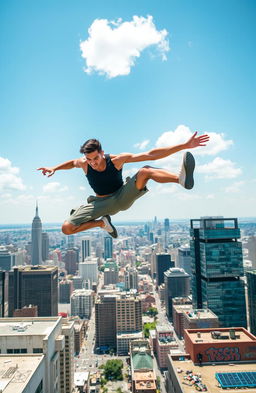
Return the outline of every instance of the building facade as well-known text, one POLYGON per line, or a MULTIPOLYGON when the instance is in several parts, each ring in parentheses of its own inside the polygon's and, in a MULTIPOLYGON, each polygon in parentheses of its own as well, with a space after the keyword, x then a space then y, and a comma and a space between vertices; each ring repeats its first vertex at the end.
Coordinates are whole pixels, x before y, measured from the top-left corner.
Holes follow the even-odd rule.
POLYGON ((196 220, 191 220, 191 231, 192 285, 193 308, 209 308, 218 316, 221 327, 247 327, 244 281, 240 279, 244 274, 243 268, 242 245, 239 241, 240 235, 237 219, 226 219, 222 217, 209 217, 196 220))
POLYGON ((58 271, 57 267, 45 266, 34 266, 28 265, 26 266, 14 267, 13 271, 9 272, 8 301, 8 316, 12 318, 14 310, 20 309, 31 304, 38 306, 38 316, 58 316, 58 271))
POLYGON ((38 214, 38 205, 36 205, 36 211, 35 216, 32 223, 31 238, 31 261, 32 265, 41 265, 42 263, 42 225, 41 220, 38 214))
POLYGON ((252 334, 256 335, 256 270, 254 270, 246 273, 247 277, 248 296, 248 300, 249 318, 250 330, 252 334))
POLYGON ((183 269, 177 268, 172 268, 164 273, 165 279, 165 301, 166 313, 169 319, 172 319, 172 299, 175 297, 187 297, 190 292, 190 276, 183 269))

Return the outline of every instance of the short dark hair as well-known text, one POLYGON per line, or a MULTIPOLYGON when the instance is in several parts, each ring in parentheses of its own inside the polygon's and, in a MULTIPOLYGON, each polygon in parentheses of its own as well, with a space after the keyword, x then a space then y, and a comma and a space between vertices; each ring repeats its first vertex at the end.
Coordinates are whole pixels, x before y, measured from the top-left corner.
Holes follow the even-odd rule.
POLYGON ((100 142, 96 139, 89 139, 82 145, 80 149, 80 153, 85 154, 87 154, 96 151, 100 152, 102 151, 102 147, 100 142))

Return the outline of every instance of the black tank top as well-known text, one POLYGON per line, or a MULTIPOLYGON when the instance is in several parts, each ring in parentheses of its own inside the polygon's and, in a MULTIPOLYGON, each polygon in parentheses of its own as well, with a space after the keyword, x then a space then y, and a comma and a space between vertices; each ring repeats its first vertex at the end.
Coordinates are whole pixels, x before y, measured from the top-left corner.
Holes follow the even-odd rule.
POLYGON ((105 171, 100 171, 94 170, 88 163, 87 178, 89 183, 92 188, 96 194, 101 195, 106 195, 111 194, 118 190, 123 184, 122 173, 122 169, 117 170, 111 160, 109 154, 105 154, 106 166, 105 171))

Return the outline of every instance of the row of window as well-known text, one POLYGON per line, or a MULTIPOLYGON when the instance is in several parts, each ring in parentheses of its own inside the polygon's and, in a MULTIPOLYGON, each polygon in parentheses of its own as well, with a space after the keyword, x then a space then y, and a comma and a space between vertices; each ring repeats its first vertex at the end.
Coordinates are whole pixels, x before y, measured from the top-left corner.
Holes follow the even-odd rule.
MULTIPOLYGON (((7 349, 7 354, 12 354, 27 353, 27 348, 18 348, 10 349, 11 348, 7 349)), ((33 353, 43 353, 43 349, 41 348, 33 348, 33 353)), ((1 350, 0 352, 1 354, 1 350)))

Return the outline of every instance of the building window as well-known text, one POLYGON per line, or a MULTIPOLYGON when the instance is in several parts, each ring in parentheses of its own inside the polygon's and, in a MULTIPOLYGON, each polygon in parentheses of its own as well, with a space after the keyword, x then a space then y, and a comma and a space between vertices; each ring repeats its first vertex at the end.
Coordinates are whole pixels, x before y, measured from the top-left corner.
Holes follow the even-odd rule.
POLYGON ((14 350, 12 349, 7 349, 7 354, 13 354, 14 352, 14 350))
POLYGON ((41 348, 33 348, 33 353, 43 353, 43 349, 41 348))
POLYGON ((43 391, 43 382, 42 379, 38 386, 35 392, 36 393, 42 393, 43 391))

